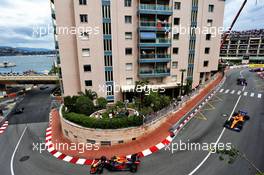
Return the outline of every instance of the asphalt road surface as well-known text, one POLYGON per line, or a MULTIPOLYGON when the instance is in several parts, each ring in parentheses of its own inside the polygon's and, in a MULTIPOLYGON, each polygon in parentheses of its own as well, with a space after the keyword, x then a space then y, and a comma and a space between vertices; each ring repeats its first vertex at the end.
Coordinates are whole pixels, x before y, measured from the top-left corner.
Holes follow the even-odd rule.
MULTIPOLYGON (((248 70, 236 69, 229 72, 225 83, 216 94, 202 110, 184 128, 173 141, 174 145, 182 143, 198 143, 202 145, 216 142, 225 144, 230 143, 235 146, 242 152, 260 169, 264 172, 264 107, 263 93, 264 82, 257 77, 254 73, 250 73, 248 70), (234 132, 223 128, 223 124, 233 111, 243 110, 248 112, 251 118, 245 125, 241 132, 234 132), (248 86, 244 88, 236 85, 236 78, 242 74, 248 81, 248 86), (262 93, 262 97, 258 96, 262 93)), ((9 120, 12 124, 3 135, 0 135, 0 169, 1 175, 12 175, 16 174, 21 175, 82 175, 89 174, 89 167, 85 166, 74 165, 58 160, 54 158, 46 152, 40 153, 33 149, 32 143, 44 143, 45 137, 44 137, 47 126, 50 99, 49 97, 50 89, 43 91, 33 90, 24 100, 20 105, 25 107, 25 113, 20 115, 15 115, 9 120)), ((220 175, 224 174, 231 175, 253 175, 257 172, 244 160, 239 158, 234 164, 229 165, 224 161, 220 161, 218 155, 214 154, 209 154, 208 150, 176 150, 168 149, 162 150, 148 157, 142 159, 142 163, 137 174, 144 175, 189 175, 193 174, 198 175, 220 175)), ((127 175, 132 173, 127 172, 109 173, 106 170, 104 174, 110 174, 127 175)))

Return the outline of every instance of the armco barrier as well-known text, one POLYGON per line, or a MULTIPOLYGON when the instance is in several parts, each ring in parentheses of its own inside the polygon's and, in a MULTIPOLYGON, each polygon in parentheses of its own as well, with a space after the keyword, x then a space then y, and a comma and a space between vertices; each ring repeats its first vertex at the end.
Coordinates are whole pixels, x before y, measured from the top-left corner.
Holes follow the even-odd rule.
POLYGON ((192 110, 186 114, 175 124, 171 127, 170 131, 176 134, 183 126, 184 125, 188 122, 189 122, 192 117, 194 117, 197 112, 205 105, 208 100, 212 98, 214 94, 218 91, 221 86, 222 86, 226 79, 226 77, 224 76, 220 83, 214 88, 201 100, 200 101, 197 105, 192 108, 192 110))

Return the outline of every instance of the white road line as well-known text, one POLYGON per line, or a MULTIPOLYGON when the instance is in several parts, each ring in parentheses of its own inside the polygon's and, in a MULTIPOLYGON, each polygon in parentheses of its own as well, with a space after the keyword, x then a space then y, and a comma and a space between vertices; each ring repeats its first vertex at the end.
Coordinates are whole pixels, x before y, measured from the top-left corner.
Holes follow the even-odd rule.
POLYGON ((258 98, 261 98, 262 96, 262 94, 258 94, 258 98))
POLYGON ((235 90, 233 90, 232 89, 231 94, 234 94, 235 92, 235 90))
POLYGON ((230 90, 228 89, 224 92, 227 94, 230 90))
MULTIPOLYGON (((193 171, 188 174, 189 175, 193 175, 206 161, 210 156, 212 153, 213 152, 209 152, 207 155, 202 161, 193 171)), ((229 117, 228 120, 230 120, 239 102, 241 98, 241 97, 240 95, 229 117)), ((226 129, 227 128, 224 128, 218 138, 216 142, 215 141, 216 146, 222 137, 226 129)))
MULTIPOLYGON (((209 152, 207 155, 194 170, 187 175, 193 175, 206 161, 210 156, 212 153, 213 152, 209 152)), ((241 98, 241 97, 240 95, 229 117, 228 120, 230 120, 239 102, 241 98)), ((215 141, 215 145, 217 145, 224 133, 226 129, 227 128, 223 128, 223 129, 216 142, 215 141)), ((245 89, 245 85, 242 90, 243 92, 245 89)), ((241 74, 241 71, 240 72, 241 74)))
POLYGON ((241 91, 238 91, 237 94, 240 95, 241 93, 241 91))
POLYGON ((14 171, 13 166, 14 158, 19 145, 24 135, 27 128, 26 126, 19 140, 18 141, 18 142, 12 155, 10 164, 11 174, 12 175, 14 175, 14 171))
POLYGON ((242 95, 247 96, 248 92, 244 92, 244 94, 242 95))
POLYGON ((224 90, 225 89, 222 89, 218 92, 222 93, 224 90))
POLYGON ((252 93, 251 92, 250 97, 254 97, 254 93, 252 93))

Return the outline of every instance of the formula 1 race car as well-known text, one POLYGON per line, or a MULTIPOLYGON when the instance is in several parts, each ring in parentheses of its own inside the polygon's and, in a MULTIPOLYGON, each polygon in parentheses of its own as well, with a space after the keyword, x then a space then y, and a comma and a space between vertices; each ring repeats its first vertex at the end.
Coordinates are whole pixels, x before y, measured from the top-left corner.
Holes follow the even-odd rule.
POLYGON ((253 72, 263 72, 264 70, 264 68, 253 68, 255 69, 251 69, 248 71, 253 72))
POLYGON ((235 112, 230 120, 227 120, 224 125, 224 127, 232 130, 240 132, 242 129, 245 122, 246 121, 250 119, 250 118, 247 114, 247 112, 239 111, 237 113, 235 112))
POLYGON ((240 76, 237 80, 237 85, 246 86, 247 86, 247 82, 245 78, 241 77, 240 76))
POLYGON ((21 108, 16 108, 14 112, 16 114, 22 114, 24 112, 24 108, 23 107, 21 108))
POLYGON ((104 169, 105 168, 110 171, 129 171, 133 173, 137 172, 140 161, 137 154, 133 154, 130 158, 123 157, 119 157, 115 156, 109 160, 104 156, 101 157, 101 159, 93 161, 96 162, 92 164, 91 167, 90 174, 102 174, 104 169))

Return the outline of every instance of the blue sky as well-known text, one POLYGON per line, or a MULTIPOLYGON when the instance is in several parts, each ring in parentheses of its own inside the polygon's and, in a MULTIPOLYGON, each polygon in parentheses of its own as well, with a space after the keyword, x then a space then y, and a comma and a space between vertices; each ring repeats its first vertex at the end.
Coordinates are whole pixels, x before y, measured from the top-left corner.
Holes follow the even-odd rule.
MULTIPOLYGON (((46 35, 40 38, 32 37, 33 29, 36 25, 37 26, 51 25, 51 18, 49 0, 0 0, 0 46, 26 47, 43 48, 54 48, 53 34, 46 35)), ((264 0, 258 0, 257 6, 255 0, 249 0, 246 6, 238 20, 234 28, 236 30, 243 30, 259 28, 264 28, 264 0)), ((226 0, 225 15, 224 26, 228 27, 231 23, 240 6, 244 0, 226 0)))

